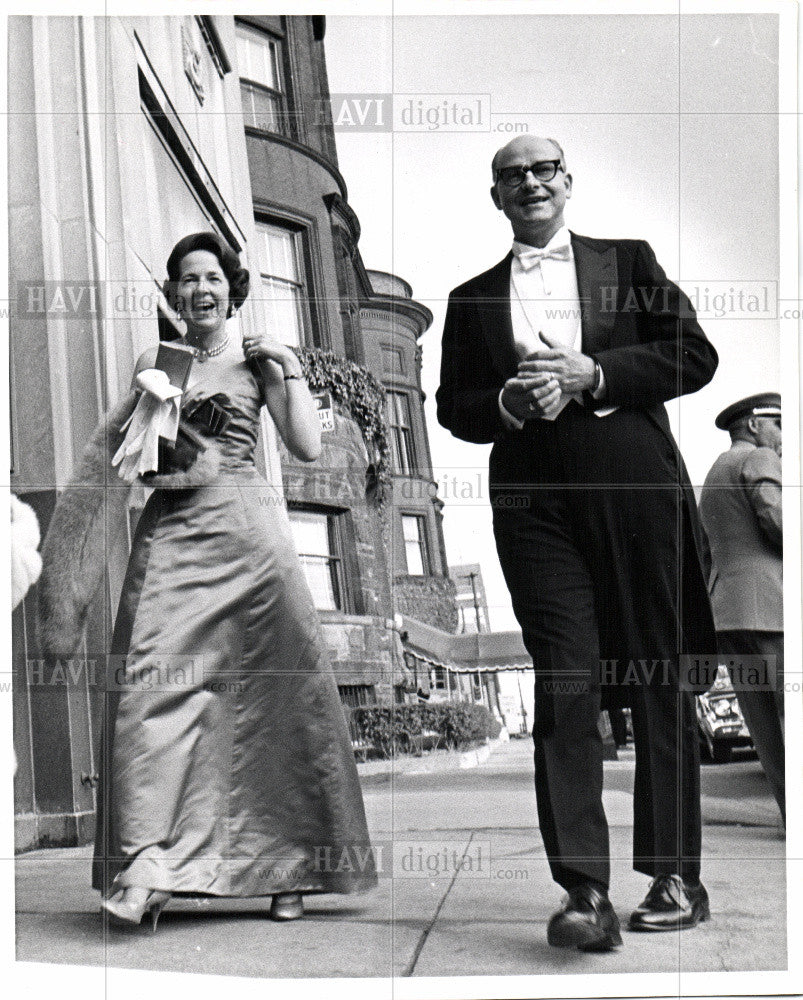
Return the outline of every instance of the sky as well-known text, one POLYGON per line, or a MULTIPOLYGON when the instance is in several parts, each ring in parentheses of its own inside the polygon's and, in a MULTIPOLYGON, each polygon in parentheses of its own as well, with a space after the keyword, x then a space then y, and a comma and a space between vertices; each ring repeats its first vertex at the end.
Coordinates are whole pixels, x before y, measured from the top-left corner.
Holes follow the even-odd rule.
POLYGON ((748 394, 781 388, 780 325, 773 307, 780 273, 778 23, 776 15, 470 15, 458 16, 328 16, 325 42, 330 91, 362 101, 383 99, 382 123, 393 128, 375 132, 343 118, 336 132, 339 164, 362 227, 360 250, 367 267, 400 274, 435 317, 423 340, 423 387, 435 476, 444 502, 444 531, 449 563, 481 562, 494 629, 516 627, 495 554, 487 494, 488 447, 459 442, 437 424, 434 407, 446 297, 453 287, 499 261, 510 247, 510 225, 489 200, 490 160, 495 150, 520 130, 556 137, 564 147, 575 187, 565 215, 570 229, 591 236, 648 239, 667 272, 703 307, 703 326, 721 356, 719 370, 709 387, 666 407, 694 484, 700 484, 716 456, 729 445, 728 436, 714 427, 714 417, 725 405, 748 394), (760 314, 737 309, 741 303, 758 302, 760 314))

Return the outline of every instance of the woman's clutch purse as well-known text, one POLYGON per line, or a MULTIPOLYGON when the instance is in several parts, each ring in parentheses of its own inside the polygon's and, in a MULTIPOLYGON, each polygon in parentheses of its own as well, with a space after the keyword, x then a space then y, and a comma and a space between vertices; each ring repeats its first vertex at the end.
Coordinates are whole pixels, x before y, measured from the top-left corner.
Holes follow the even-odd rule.
POLYGON ((207 449, 206 438, 220 436, 227 428, 232 418, 220 404, 227 399, 222 393, 205 399, 192 401, 182 408, 175 443, 160 437, 159 446, 158 470, 154 475, 163 475, 186 471, 192 467, 199 455, 207 449))
POLYGON ((195 356, 194 350, 186 344, 162 341, 159 345, 154 367, 167 375, 171 385, 183 391, 186 389, 195 356))

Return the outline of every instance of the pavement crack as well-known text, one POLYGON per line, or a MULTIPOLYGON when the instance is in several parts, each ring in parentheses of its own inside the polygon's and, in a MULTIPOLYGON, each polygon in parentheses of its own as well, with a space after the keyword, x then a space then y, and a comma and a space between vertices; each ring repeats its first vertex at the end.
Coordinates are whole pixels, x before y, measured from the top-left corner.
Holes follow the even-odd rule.
MULTIPOLYGON (((411 977, 414 973, 417 964, 421 954, 442 910, 448 896, 458 877, 461 867, 456 865, 455 870, 431 918, 420 935, 410 960, 402 972, 402 977, 411 977)), ((466 857, 476 832, 472 830, 460 861, 466 857)))

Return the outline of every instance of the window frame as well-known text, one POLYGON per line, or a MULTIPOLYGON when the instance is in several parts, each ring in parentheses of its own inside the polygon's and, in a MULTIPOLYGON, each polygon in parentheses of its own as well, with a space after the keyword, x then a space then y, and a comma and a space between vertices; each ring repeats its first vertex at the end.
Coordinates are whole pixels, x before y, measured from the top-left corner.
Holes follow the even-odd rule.
POLYGON ((272 209, 256 207, 255 215, 255 228, 257 239, 255 261, 259 275, 261 294, 264 288, 263 278, 288 284, 292 284, 283 277, 265 273, 262 268, 263 262, 260 257, 260 233, 269 227, 292 234, 295 244, 295 255, 302 279, 298 284, 301 293, 297 303, 301 313, 302 327, 299 347, 320 347, 325 349, 328 345, 323 343, 321 319, 315 289, 319 283, 319 272, 313 252, 314 240, 314 227, 310 221, 291 214, 281 214, 272 209))
POLYGON ((389 431, 391 458, 394 473, 401 476, 412 477, 417 476, 417 458, 409 392, 397 388, 387 387, 385 391, 386 401, 386 417, 389 431), (403 407, 406 411, 407 424, 400 424, 395 422, 398 416, 396 402, 397 398, 403 400, 403 407), (404 468, 405 463, 408 467, 404 468))
POLYGON ((426 516, 418 512, 401 512, 402 537, 407 575, 414 576, 429 576, 433 575, 426 516), (417 527, 419 551, 421 556, 422 574, 410 572, 407 550, 408 541, 404 529, 405 519, 415 520, 417 527))
POLYGON ((238 75, 242 102, 243 90, 248 88, 268 95, 277 102, 279 128, 269 129, 250 121, 243 107, 243 118, 245 127, 271 135, 278 135, 294 138, 294 131, 291 125, 289 79, 286 67, 286 39, 274 33, 240 18, 235 18, 235 25, 238 71, 245 68, 240 65, 240 48, 239 44, 241 37, 249 37, 255 42, 271 49, 271 60, 276 70, 278 88, 244 75, 238 75))
POLYGON ((338 684, 338 693, 342 704, 349 709, 368 707, 378 704, 375 684, 338 684))
MULTIPOLYGON (((402 349, 391 344, 381 343, 382 363, 384 373, 391 378, 398 377, 405 377, 406 375, 404 360, 404 353, 402 349)), ((395 391, 390 387, 390 391, 395 391)))
POLYGON ((319 614, 349 614, 360 615, 364 613, 362 591, 356 554, 355 534, 350 510, 335 508, 295 501, 289 501, 288 506, 288 515, 292 523, 293 513, 310 514, 326 518, 327 536, 330 553, 324 557, 322 553, 298 553, 304 570, 303 557, 315 558, 322 557, 328 559, 328 566, 331 574, 331 561, 335 562, 336 579, 340 597, 339 606, 336 598, 334 608, 316 608, 319 614))

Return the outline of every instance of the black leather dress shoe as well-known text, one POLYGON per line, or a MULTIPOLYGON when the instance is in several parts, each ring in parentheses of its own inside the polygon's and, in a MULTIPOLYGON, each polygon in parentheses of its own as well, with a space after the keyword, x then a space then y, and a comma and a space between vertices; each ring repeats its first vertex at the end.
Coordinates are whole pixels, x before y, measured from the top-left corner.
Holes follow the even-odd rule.
POLYGON ((702 883, 690 887, 678 874, 657 876, 651 883, 645 899, 630 917, 629 929, 635 931, 653 931, 678 930, 693 927, 700 922, 711 919, 708 895, 702 883))
POLYGON ((551 917, 548 925, 547 938, 549 944, 558 947, 574 947, 584 951, 606 951, 622 944, 618 918, 608 898, 592 886, 584 884, 570 889, 561 909, 551 917))

